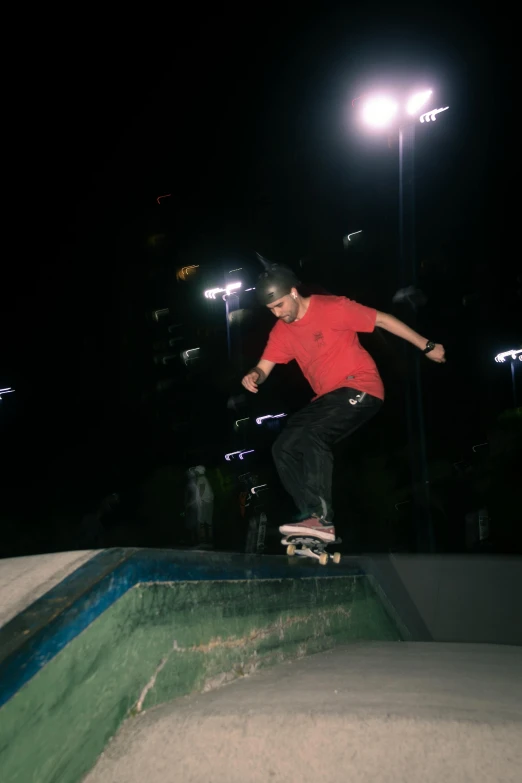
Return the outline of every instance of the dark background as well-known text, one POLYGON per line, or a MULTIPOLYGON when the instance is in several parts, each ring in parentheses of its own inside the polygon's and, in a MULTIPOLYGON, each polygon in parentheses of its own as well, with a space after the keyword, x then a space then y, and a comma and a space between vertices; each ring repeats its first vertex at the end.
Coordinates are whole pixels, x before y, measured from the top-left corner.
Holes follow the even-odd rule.
MULTIPOLYGON (((216 546, 241 550, 245 538, 236 503, 238 466, 224 462, 225 451, 256 447, 247 468, 272 486, 272 528, 289 512, 272 470, 269 447, 276 430, 233 429, 236 418, 298 409, 313 395, 295 367, 278 368, 257 397, 231 409, 229 399, 241 394, 240 377, 259 357, 272 321, 244 294, 240 327, 233 332, 234 361, 228 361, 224 303, 203 298, 204 289, 222 285, 227 270, 242 267, 243 289, 260 273, 254 251, 292 265, 311 290, 341 294, 409 320, 408 310, 391 304, 399 285, 397 135, 361 133, 350 101, 375 85, 434 87, 434 106, 451 106, 434 124, 417 127, 415 186, 418 283, 428 300, 418 313, 418 331, 446 345, 448 364, 422 363, 422 383, 427 451, 437 549, 444 552, 484 547, 503 552, 521 551, 519 503, 520 414, 514 410, 509 366, 494 363, 495 353, 520 345, 521 278, 518 249, 516 96, 513 83, 515 52, 508 19, 467 5, 422 10, 323 4, 321 12, 305 13, 298 4, 265 5, 209 13, 202 7, 144 11, 138 18, 77 9, 74 15, 25 19, 15 26, 4 100, 5 237, 1 282, 0 386, 17 389, 0 402, 2 555, 17 555, 96 545, 174 546, 184 541, 183 512, 184 471, 192 464, 206 464, 216 495, 216 546), (486 507, 492 528, 486 542, 466 544, 465 514, 486 507), (174 353, 200 346, 200 359, 187 367, 179 358, 166 366, 155 364, 173 335, 178 338, 174 353), (93 534, 88 517, 114 491, 121 501, 93 534), (342 236, 362 228, 364 238, 348 253, 343 250, 342 236), (169 307, 168 318, 155 324, 151 313, 169 307), (199 267, 183 281, 178 272, 188 264, 199 267)), ((384 332, 362 338, 380 366, 388 394, 384 411, 338 454, 335 487, 338 524, 352 550, 415 549, 409 505, 411 490, 404 391, 408 370, 399 341, 384 332)))

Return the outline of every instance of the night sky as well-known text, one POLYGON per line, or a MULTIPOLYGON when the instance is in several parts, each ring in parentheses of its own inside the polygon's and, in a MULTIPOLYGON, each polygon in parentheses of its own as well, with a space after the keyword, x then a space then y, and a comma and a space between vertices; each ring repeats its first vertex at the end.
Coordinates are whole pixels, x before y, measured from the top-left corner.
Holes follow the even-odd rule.
MULTIPOLYGON (((3 151, 13 185, 7 211, 10 253, 4 253, 1 293, 2 340, 0 386, 16 387, 16 400, 4 398, 0 412, 4 493, 11 515, 33 516, 65 494, 70 505, 84 508, 113 487, 142 479, 152 465, 197 458, 212 461, 228 447, 226 398, 241 392, 240 375, 255 362, 271 322, 260 312, 244 332, 241 357, 232 367, 227 364, 223 312, 206 308, 201 289, 220 284, 226 267, 243 266, 254 282, 256 251, 294 266, 305 282, 389 311, 400 281, 397 269, 397 136, 362 134, 350 101, 376 86, 433 87, 435 105, 451 107, 430 127, 418 127, 416 153, 416 230, 419 283, 429 299, 419 315, 419 331, 446 345, 449 363, 443 368, 427 367, 426 425, 433 453, 455 462, 487 436, 490 419, 512 405, 509 369, 495 366, 494 354, 521 343, 515 171, 518 146, 514 125, 512 85, 515 55, 507 19, 481 16, 476 7, 384 10, 326 3, 320 12, 304 13, 299 5, 262 5, 208 13, 201 5, 168 15, 151 8, 146 19, 92 17, 35 21, 19 45, 24 67, 14 65, 7 115, 10 142, 3 151), (167 305, 183 317, 187 347, 207 339, 212 357, 207 367, 185 378, 179 369, 170 401, 154 402, 153 335, 145 314, 167 305), (343 252, 342 236, 363 228, 367 244, 351 256, 343 252), (200 264, 198 281, 176 282, 176 271, 186 264, 200 264), (176 430, 175 417, 194 421, 191 432, 176 430), (166 428, 158 410, 168 409, 166 428), (214 426, 214 438, 203 437, 214 426)), ((401 396, 401 359, 395 343, 367 344, 379 361, 393 407, 401 396)), ((284 373, 270 394, 285 404, 298 407, 310 397, 298 378, 284 373)), ((394 438, 392 407, 382 432, 394 438)))

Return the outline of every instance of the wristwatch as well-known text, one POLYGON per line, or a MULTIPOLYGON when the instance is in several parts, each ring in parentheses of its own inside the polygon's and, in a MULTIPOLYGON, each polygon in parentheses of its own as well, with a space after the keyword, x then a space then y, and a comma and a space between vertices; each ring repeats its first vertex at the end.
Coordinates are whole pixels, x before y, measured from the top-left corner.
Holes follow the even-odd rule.
POLYGON ((426 354, 430 352, 436 347, 436 343, 435 343, 431 341, 427 341, 426 346, 423 350, 423 353, 426 354))

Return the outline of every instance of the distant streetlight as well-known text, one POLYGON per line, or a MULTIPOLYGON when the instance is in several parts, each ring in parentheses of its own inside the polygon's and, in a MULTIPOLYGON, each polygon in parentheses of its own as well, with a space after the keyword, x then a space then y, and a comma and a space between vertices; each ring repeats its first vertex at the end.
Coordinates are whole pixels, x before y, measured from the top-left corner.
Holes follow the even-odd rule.
POLYGON ((181 357, 183 361, 186 366, 191 362, 200 357, 198 355, 201 348, 197 348, 189 349, 181 352, 181 357))
POLYGON ((199 265, 190 265, 182 267, 177 274, 177 279, 182 281, 186 281, 188 277, 193 275, 195 272, 195 270, 199 268, 199 265))
POLYGON ((259 426, 264 421, 270 419, 280 419, 278 418, 286 417, 288 415, 285 413, 279 413, 281 414, 271 415, 266 415, 259 417, 256 418, 256 422, 259 426))
POLYGON ((12 393, 15 391, 12 387, 5 387, 7 388, 0 389, 0 402, 2 399, 2 395, 12 393))
POLYGON ((237 282, 228 285, 224 288, 219 288, 209 289, 204 292, 205 297, 209 299, 215 299, 217 294, 221 293, 224 294, 223 298, 225 301, 225 296, 230 295, 232 292, 241 288, 242 284, 241 282, 237 282))
POLYGON ((229 461, 234 457, 237 455, 241 461, 242 460, 243 460, 245 454, 251 453, 255 450, 251 449, 249 450, 240 450, 232 452, 225 454, 225 458, 228 462, 229 461))
POLYGON ((504 363, 508 357, 513 361, 518 358, 519 361, 522 361, 522 349, 513 349, 499 354, 495 357, 495 361, 499 363, 504 363))
MULTIPOLYGON (((233 282, 235 283, 226 284, 224 288, 215 288, 206 290, 204 293, 205 298, 215 300, 217 295, 221 293, 226 306, 226 315, 227 337, 228 355, 229 361, 232 356, 232 350, 230 330, 230 310, 228 298, 240 289, 242 286, 242 282, 233 282)), ((239 270, 231 270, 235 272, 239 270)))
POLYGON ((360 241, 363 230, 358 230, 348 234, 343 237, 343 245, 346 250, 355 245, 360 241))
POLYGON ((449 109, 447 105, 446 107, 436 109, 429 111, 425 113, 420 116, 420 121, 421 123, 433 121, 436 121, 437 115, 440 113, 445 111, 449 109))
POLYGON ((522 361, 522 349, 513 349, 497 354, 495 357, 495 362, 500 363, 505 363, 507 359, 510 361, 511 369, 512 390, 514 407, 516 410, 517 406, 517 399, 515 377, 515 366, 517 361, 522 361))

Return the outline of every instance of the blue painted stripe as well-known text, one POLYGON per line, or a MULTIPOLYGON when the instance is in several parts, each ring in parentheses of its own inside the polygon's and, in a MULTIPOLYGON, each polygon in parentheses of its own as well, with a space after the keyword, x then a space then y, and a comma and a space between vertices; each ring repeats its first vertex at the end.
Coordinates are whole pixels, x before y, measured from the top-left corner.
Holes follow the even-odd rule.
POLYGON ((355 565, 324 568, 300 559, 290 566, 286 557, 250 556, 224 553, 182 552, 171 550, 135 550, 115 549, 101 553, 64 580, 3 628, 0 634, 0 648, 3 652, 0 664, 0 707, 5 703, 73 639, 131 588, 140 583, 181 581, 273 579, 295 579, 313 577, 351 576, 364 575, 364 570, 355 565))
POLYGON ((100 581, 118 565, 132 557, 139 549, 120 549, 116 548, 99 553, 69 575, 58 584, 0 629, 0 670, 3 662, 15 651, 29 640, 36 633, 74 603, 79 598, 100 581))

